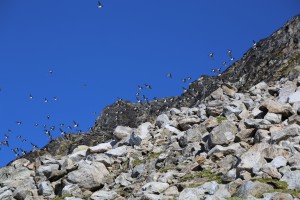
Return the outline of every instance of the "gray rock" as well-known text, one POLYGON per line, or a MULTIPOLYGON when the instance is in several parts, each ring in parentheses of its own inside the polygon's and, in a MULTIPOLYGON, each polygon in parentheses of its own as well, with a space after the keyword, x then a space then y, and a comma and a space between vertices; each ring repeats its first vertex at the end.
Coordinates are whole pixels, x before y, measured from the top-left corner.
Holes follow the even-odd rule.
POLYGON ((168 188, 164 193, 165 195, 170 196, 178 196, 179 194, 178 188, 176 186, 172 186, 168 188))
POLYGON ((127 186, 131 184, 131 183, 126 179, 130 176, 124 173, 122 173, 115 179, 115 183, 118 184, 122 185, 123 186, 127 186))
POLYGON ((78 185, 72 184, 68 185, 66 185, 62 190, 62 195, 66 195, 68 194, 76 197, 80 197, 82 196, 82 192, 78 185))
POLYGON ((80 187, 87 189, 91 189, 96 188, 100 186, 105 183, 106 179, 105 179, 109 174, 109 173, 104 165, 104 164, 97 162, 93 162, 89 163, 85 161, 81 161, 77 170, 73 171, 68 174, 67 179, 70 182, 76 184, 80 187))
POLYGON ((223 86, 222 84, 222 88, 224 93, 225 94, 230 97, 233 98, 235 95, 237 91, 237 87, 236 89, 235 87, 228 84, 224 84, 223 86))
POLYGON ((205 195, 203 190, 198 188, 185 188, 180 194, 178 198, 178 200, 199 200, 203 199, 204 195, 205 195))
POLYGON ((240 187, 237 191, 236 196, 239 197, 243 198, 247 198, 248 195, 251 195, 255 196, 259 194, 263 194, 265 192, 269 191, 273 189, 273 187, 267 184, 258 182, 246 181, 247 182, 240 186, 240 187))
POLYGON ((113 134, 118 141, 119 141, 128 137, 129 137, 132 132, 132 128, 123 126, 117 126, 116 129, 115 129, 113 134))
POLYGON ((292 200, 294 199, 292 195, 291 194, 283 193, 276 192, 272 193, 267 193, 263 194, 263 199, 266 200, 292 200))
POLYGON ((11 190, 10 191, 8 187, 3 187, 1 188, 0 189, 0 199, 3 200, 1 199, 5 200, 8 200, 13 199, 13 194, 11 190))
POLYGON ((109 143, 102 143, 95 146, 91 147, 90 146, 88 152, 91 153, 103 153, 107 151, 112 149, 112 145, 109 143))
POLYGON ((296 154, 294 155, 288 159, 288 163, 291 167, 295 167, 295 168, 299 167, 300 170, 300 154, 296 154))
POLYGON ((206 112, 208 116, 215 116, 213 117, 220 116, 223 112, 223 101, 219 100, 213 100, 215 101, 210 101, 206 106, 206 112))
POLYGON ((197 124, 199 124, 201 120, 200 119, 198 116, 192 115, 194 116, 190 116, 178 117, 177 120, 178 124, 181 129, 186 130, 190 129, 192 125, 197 124))
POLYGON ((208 152, 208 156, 210 156, 217 153, 222 153, 224 155, 232 154, 235 155, 240 155, 244 150, 240 145, 239 143, 235 143, 231 145, 230 145, 226 147, 225 147, 218 145, 217 145, 208 152))
POLYGON ((284 181, 288 183, 288 189, 295 190, 300 190, 300 181, 299 183, 300 177, 300 171, 298 170, 294 171, 289 171, 285 173, 284 174, 282 178, 281 177, 280 181, 284 181))
POLYGON ((201 186, 199 187, 204 190, 204 193, 212 195, 216 193, 215 192, 219 189, 219 184, 215 181, 211 181, 213 182, 207 182, 205 183, 201 186))
POLYGON ((300 126, 296 124, 291 124, 293 125, 290 125, 284 128, 284 129, 273 134, 272 135, 271 139, 272 143, 277 143, 283 140, 285 140, 290 137, 292 137, 299 136, 300 134, 300 126))
POLYGON ((111 190, 109 191, 100 190, 100 191, 95 192, 91 195, 91 199, 94 200, 113 200, 119 195, 116 192, 111 190))
POLYGON ((193 127, 187 130, 185 136, 186 134, 186 139, 188 143, 194 142, 197 141, 201 141, 202 135, 202 133, 205 133, 206 131, 205 127, 201 125, 194 125, 193 127))
POLYGON ((135 166, 133 170, 132 171, 131 177, 134 178, 136 178, 144 174, 145 169, 145 165, 144 164, 140 164, 140 165, 135 166))
POLYGON ((267 174, 271 177, 276 179, 280 179, 282 176, 278 171, 276 167, 272 166, 272 164, 270 163, 268 163, 262 167, 261 171, 267 174))
POLYGON ((279 94, 279 100, 277 100, 281 103, 287 103, 289 96, 296 91, 297 87, 295 82, 292 82, 290 81, 288 82, 280 89, 279 94))
POLYGON ((263 118, 264 112, 258 108, 254 108, 251 112, 252 116, 256 119, 260 119, 263 118))
POLYGON ((129 141, 129 145, 132 146, 140 146, 140 145, 142 141, 142 139, 133 132, 130 136, 129 141))
POLYGON ((260 169, 262 167, 267 163, 263 156, 261 152, 262 150, 268 147, 268 144, 264 143, 258 143, 260 144, 256 144, 252 147, 240 157, 241 160, 238 166, 239 170, 240 169, 250 170, 255 167, 260 169))
POLYGON ((269 110, 267 111, 272 113, 279 114, 283 114, 281 115, 287 118, 293 114, 292 106, 291 108, 290 104, 282 104, 276 101, 269 99, 267 99, 261 104, 260 109, 263 110, 269 110))
POLYGON ((152 125, 150 122, 146 122, 142 124, 141 124, 137 129, 135 132, 137 136, 139 136, 142 140, 145 139, 149 139, 151 137, 149 129, 153 126, 152 125))
POLYGON ((286 166, 287 162, 287 160, 282 156, 277 156, 271 161, 271 165, 277 168, 279 168, 285 166, 286 166))
POLYGON ((227 120, 223 121, 222 120, 221 124, 213 129, 210 134, 211 138, 211 141, 213 145, 219 145, 228 144, 233 141, 234 141, 235 135, 236 134, 238 130, 236 126, 231 122, 227 120))
POLYGON ((238 116, 242 111, 246 110, 246 108, 242 101, 234 101, 230 103, 229 104, 229 105, 224 107, 224 112, 226 117, 227 116, 233 113, 234 114, 236 115, 234 116, 238 116))
POLYGON ((168 183, 154 182, 148 182, 150 183, 146 183, 143 187, 142 185, 142 191, 144 191, 146 193, 159 194, 164 192, 169 186, 169 184, 168 183))
POLYGON ((127 154, 127 147, 125 146, 120 146, 122 147, 118 147, 113 149, 106 152, 105 154, 115 157, 119 157, 124 156, 127 154))
POLYGON ((268 129, 273 125, 270 122, 264 119, 245 119, 245 124, 247 128, 251 128, 264 129, 268 129))
POLYGON ((85 150, 78 151, 67 156, 75 163, 76 163, 84 159, 86 156, 87 149, 85 150))
POLYGON ((267 120, 273 124, 277 124, 281 122, 282 115, 280 114, 270 113, 270 112, 266 114, 264 118, 266 120, 267 120))
POLYGON ((89 156, 88 155, 87 160, 92 161, 100 162, 104 164, 107 167, 111 166, 113 163, 114 162, 112 157, 109 156, 103 153, 98 153, 100 154, 95 154, 91 156, 89 156))
POLYGON ((222 176, 222 181, 228 183, 228 182, 232 182, 232 181, 236 180, 237 176, 237 172, 236 169, 232 169, 230 170, 229 170, 226 174, 222 176))
POLYGON ((297 91, 289 95, 288 100, 289 103, 294 103, 300 101, 300 91, 297 91))
POLYGON ((54 195, 54 191, 52 187, 50 182, 48 181, 44 181, 40 183, 38 187, 38 191, 39 195, 47 196, 51 196, 54 195))
POLYGON ((158 116, 156 120, 156 125, 159 127, 163 127, 165 125, 169 124, 170 122, 169 118, 166 114, 162 114, 158 116))
POLYGON ((223 100, 223 92, 222 88, 218 88, 218 89, 211 93, 210 95, 213 100, 223 100))

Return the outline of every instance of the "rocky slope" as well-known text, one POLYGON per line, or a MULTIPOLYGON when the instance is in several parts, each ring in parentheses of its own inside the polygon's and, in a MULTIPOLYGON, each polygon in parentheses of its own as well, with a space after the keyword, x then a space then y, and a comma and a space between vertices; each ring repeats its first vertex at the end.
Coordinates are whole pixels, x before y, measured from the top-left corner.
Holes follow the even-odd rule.
POLYGON ((90 134, 71 135, 54 140, 41 150, 32 152, 0 169, 0 199, 114 199, 276 199, 300 199, 300 86, 300 16, 296 16, 280 29, 267 38, 258 42, 256 48, 252 48, 238 61, 231 66, 219 77, 203 77, 192 83, 187 92, 178 97, 163 99, 147 104, 139 104, 123 101, 119 101, 106 108, 96 122, 90 134))

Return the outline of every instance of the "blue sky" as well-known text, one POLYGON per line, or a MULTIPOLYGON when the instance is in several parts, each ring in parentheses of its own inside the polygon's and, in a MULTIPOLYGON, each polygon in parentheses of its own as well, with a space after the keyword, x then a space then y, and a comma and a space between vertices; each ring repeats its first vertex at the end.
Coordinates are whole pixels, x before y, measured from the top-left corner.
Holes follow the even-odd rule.
POLYGON ((52 133, 54 137, 59 136, 58 123, 65 123, 63 130, 68 131, 65 126, 72 125, 74 119, 79 125, 79 129, 86 131, 91 127, 104 106, 111 104, 118 98, 135 101, 135 93, 139 91, 137 85, 150 84, 153 89, 141 92, 151 99, 155 97, 164 97, 182 94, 182 87, 188 87, 188 83, 182 83, 181 79, 190 76, 195 80, 203 74, 212 75, 210 69, 221 67, 224 60, 230 64, 227 50, 232 49, 234 58, 238 59, 251 47, 253 39, 257 41, 266 37, 279 28, 288 20, 299 13, 300 4, 298 0, 254 0, 250 1, 224 0, 201 1, 197 0, 180 1, 168 0, 161 1, 121 0, 102 0, 103 8, 97 9, 97 1, 92 0, 84 1, 32 0, 26 1, 0 0, 0 9, 0 141, 9 140, 10 147, 1 146, 0 157, 0 167, 16 157, 11 149, 18 147, 28 151, 32 149, 30 142, 42 147, 49 142, 42 125, 46 124, 48 129, 53 125, 57 127, 52 133), (207 54, 214 51, 215 59, 211 60, 207 54), (173 79, 166 78, 166 73, 172 73, 173 79), (18 136, 28 140, 22 143, 18 136), (21 125, 17 126, 16 121, 22 121, 21 125), (49 103, 44 103, 44 98, 48 99, 49 103), (53 70, 52 76, 48 70, 53 70), (52 97, 58 97, 57 102, 52 97), (8 128, 13 133, 7 133, 8 128), (35 123, 40 124, 36 129, 35 123), (29 98, 30 93, 34 99, 29 98), (9 138, 5 139, 5 133, 9 138))

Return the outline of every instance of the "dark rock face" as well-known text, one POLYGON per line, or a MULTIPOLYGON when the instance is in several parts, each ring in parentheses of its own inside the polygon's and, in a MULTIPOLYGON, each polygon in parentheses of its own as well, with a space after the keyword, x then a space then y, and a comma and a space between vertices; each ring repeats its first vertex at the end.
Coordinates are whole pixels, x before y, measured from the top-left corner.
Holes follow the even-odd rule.
POLYGON ((197 105, 220 86, 225 83, 232 85, 238 89, 239 93, 247 90, 252 86, 262 81, 270 83, 283 77, 294 79, 299 75, 299 71, 295 67, 300 64, 300 15, 293 18, 289 21, 281 28, 275 32, 269 37, 257 42, 256 46, 249 49, 242 58, 226 69, 226 70, 221 76, 215 77, 203 76, 192 83, 187 91, 180 96, 162 99, 143 104, 120 100, 105 108, 96 121, 91 133, 85 134, 72 134, 67 138, 58 138, 47 145, 41 150, 26 154, 24 157, 32 161, 39 155, 49 153, 52 155, 65 155, 73 150, 77 146, 82 144, 91 145, 103 142, 112 138, 113 131, 117 125, 128 126, 134 128, 146 121, 153 122, 158 115, 169 108, 192 107, 197 105))
POLYGON ((160 113, 168 108, 174 107, 179 108, 184 106, 191 107, 197 104, 214 91, 222 84, 228 82, 234 85, 240 92, 247 90, 252 86, 262 81, 269 83, 284 77, 288 77, 292 79, 298 76, 299 72, 293 68, 300 64, 300 14, 285 24, 285 25, 267 38, 257 42, 256 46, 249 49, 240 60, 236 62, 231 66, 219 77, 214 77, 204 76, 191 84, 187 92, 178 97, 174 97, 162 99, 157 102, 152 101, 147 104, 141 104, 122 101, 117 102, 110 106, 105 108, 101 115, 96 122, 92 132, 99 133, 99 131, 105 131, 111 133, 117 125, 135 127, 145 121, 153 121, 160 113))

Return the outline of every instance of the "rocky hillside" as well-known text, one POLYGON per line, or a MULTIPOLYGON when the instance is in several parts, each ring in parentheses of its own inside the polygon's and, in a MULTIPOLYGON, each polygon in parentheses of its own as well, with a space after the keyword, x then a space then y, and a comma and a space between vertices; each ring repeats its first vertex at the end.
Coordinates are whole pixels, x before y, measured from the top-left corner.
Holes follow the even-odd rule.
POLYGON ((219 77, 202 77, 191 84, 187 92, 178 97, 173 97, 144 104, 137 104, 121 100, 106 108, 96 122, 90 134, 70 134, 63 138, 56 139, 40 150, 34 151, 0 169, 0 199, 34 200, 43 199, 64 199, 69 200, 90 199, 94 200, 117 199, 177 199, 181 200, 190 199, 300 199, 300 193, 300 47, 300 16, 296 16, 268 38, 260 41, 244 55, 242 59, 233 64, 219 77))

